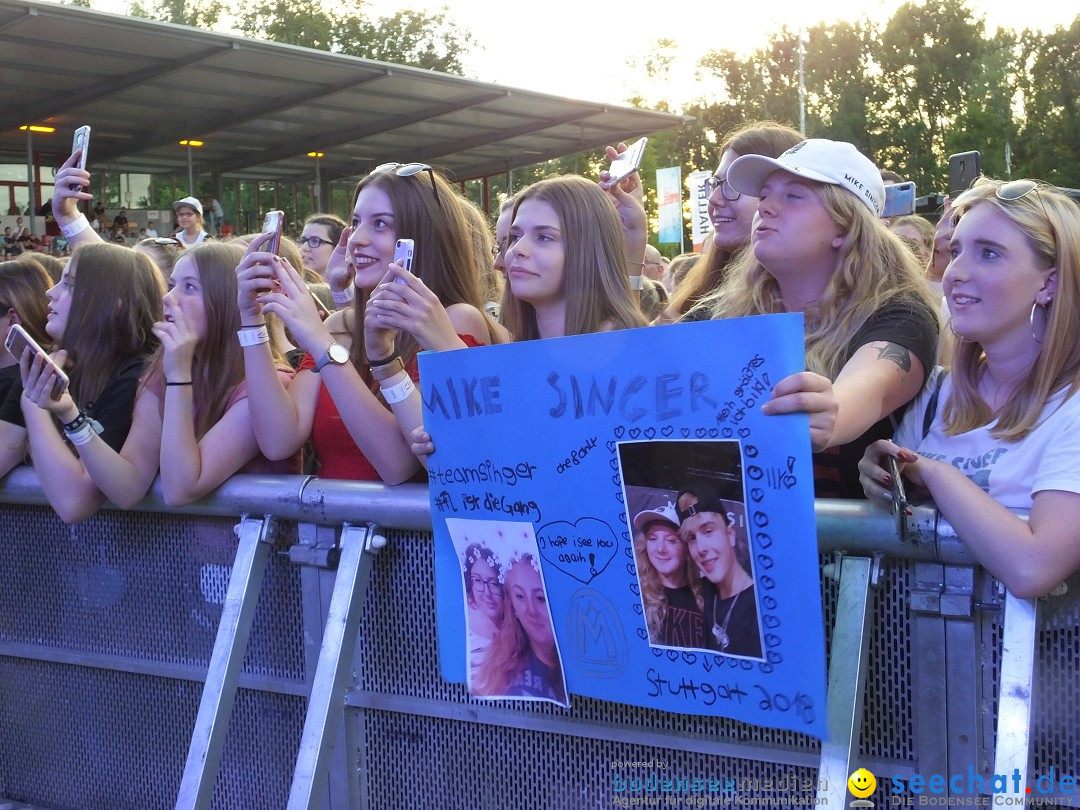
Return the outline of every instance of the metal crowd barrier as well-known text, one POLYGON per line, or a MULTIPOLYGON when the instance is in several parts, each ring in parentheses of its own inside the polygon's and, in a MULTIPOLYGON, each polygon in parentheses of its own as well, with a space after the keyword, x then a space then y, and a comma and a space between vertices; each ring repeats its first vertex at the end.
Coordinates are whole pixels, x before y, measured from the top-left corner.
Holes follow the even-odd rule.
MULTIPOLYGON (((687 716, 577 697, 569 710, 538 703, 473 701, 462 687, 438 676, 427 490, 296 477, 235 476, 211 497, 187 509, 167 509, 156 490, 133 512, 106 511, 80 524, 65 527, 48 508, 32 469, 19 469, 0 485, 7 556, 0 593, 0 808, 318 808, 449 807, 596 808, 617 805, 626 778, 723 779, 736 786, 723 803, 770 807, 848 806, 847 775, 860 766, 880 775, 1022 773, 1022 785, 1051 768, 1074 773, 1080 760, 1075 667, 1080 654, 1080 610, 1073 591, 1045 603, 1046 620, 1037 624, 1035 603, 1014 599, 980 569, 936 512, 919 509, 901 526, 863 502, 817 501, 816 510, 829 657, 828 742, 717 718, 687 716)), ((873 801, 890 804, 889 781, 881 780, 873 801)))

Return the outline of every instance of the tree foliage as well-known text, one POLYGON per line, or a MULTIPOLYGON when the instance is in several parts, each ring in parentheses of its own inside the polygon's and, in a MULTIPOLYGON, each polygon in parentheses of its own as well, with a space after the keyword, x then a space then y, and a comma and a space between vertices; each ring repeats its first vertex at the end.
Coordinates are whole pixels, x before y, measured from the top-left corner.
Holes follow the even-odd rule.
POLYGON ((473 37, 450 18, 446 8, 434 13, 405 10, 383 17, 372 16, 363 0, 352 0, 336 5, 315 0, 243 0, 225 6, 221 0, 152 0, 149 6, 135 2, 132 14, 139 17, 204 28, 220 28, 230 21, 246 36, 337 53, 458 74, 465 72, 463 60, 475 45, 473 37))
MULTIPOLYGON (((898 7, 887 22, 879 26, 868 20, 814 26, 804 33, 804 66, 806 135, 851 141, 884 167, 915 181, 919 194, 946 191, 948 154, 977 149, 982 153, 984 173, 998 177, 1034 177, 1068 187, 1080 187, 1080 17, 1068 28, 1059 27, 1050 34, 1001 30, 988 34, 985 21, 962 0, 943 0, 937 3, 908 2, 898 7)), ((712 51, 699 58, 698 67, 712 96, 650 106, 678 110, 694 118, 675 132, 670 153, 661 157, 664 165, 683 165, 684 172, 717 166, 719 145, 727 132, 747 122, 768 119, 799 127, 799 33, 783 29, 745 58, 730 51, 712 51)), ((643 65, 662 64, 667 50, 661 46, 653 56, 639 60, 643 65)))

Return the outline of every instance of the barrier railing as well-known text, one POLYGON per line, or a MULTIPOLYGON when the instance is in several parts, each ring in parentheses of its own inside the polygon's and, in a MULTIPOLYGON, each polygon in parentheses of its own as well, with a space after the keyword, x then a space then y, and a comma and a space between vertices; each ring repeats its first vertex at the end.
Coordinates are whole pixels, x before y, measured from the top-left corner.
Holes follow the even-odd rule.
MULTIPOLYGON (((670 751, 670 771, 722 767, 753 782, 746 794, 766 796, 765 775, 810 777, 815 789, 799 793, 806 805, 847 806, 846 776, 861 765, 893 773, 1003 773, 989 767, 1028 769, 1033 662, 1039 657, 1033 605, 1004 597, 978 570, 955 534, 933 510, 916 509, 899 536, 893 518, 862 502, 818 501, 816 514, 830 650, 828 742, 821 746, 801 735, 586 700, 566 711, 536 704, 479 702, 438 678, 435 656, 428 501, 424 486, 391 487, 299 477, 235 476, 208 499, 181 510, 166 508, 156 490, 132 513, 109 512, 76 527, 63 527, 47 509, 33 470, 20 468, 0 485, 0 502, 7 504, 14 564, 6 568, 10 623, 0 638, 0 661, 18 685, 43 676, 54 700, 98 688, 101 671, 138 678, 137 698, 109 708, 127 718, 141 701, 161 699, 172 753, 160 765, 161 784, 149 798, 123 779, 123 740, 111 729, 96 735, 104 745, 87 758, 108 761, 111 783, 89 778, 65 797, 55 785, 73 782, 40 766, 64 755, 51 749, 26 772, 25 748, 49 748, 18 709, 28 696, 13 686, 0 761, 0 796, 59 807, 320 807, 402 806, 405 792, 420 806, 428 792, 445 806, 611 806, 612 791, 592 762, 571 786, 560 768, 517 763, 508 793, 454 794, 423 783, 437 773, 465 788, 487 784, 476 772, 517 752, 568 762, 589 754, 611 763, 650 761, 625 752, 670 751), (205 604, 178 611, 201 639, 176 660, 181 627, 157 628, 169 640, 157 647, 113 639, 99 648, 78 633, 90 613, 138 616, 156 606, 133 586, 152 566, 142 558, 115 565, 112 556, 146 541, 137 525, 146 515, 193 538, 198 554, 166 545, 194 574, 185 581, 165 571, 152 589, 162 604, 172 605, 173 593, 198 588, 205 604), (59 628, 21 620, 20 598, 39 599, 50 585, 75 591, 81 604, 60 612, 59 628), (204 526, 216 516, 266 515, 242 520, 229 576, 219 556, 207 564, 205 550, 221 540, 204 526), (171 716, 155 682, 203 681, 195 716, 189 693, 184 717, 171 716), (77 560, 58 575, 36 561, 67 531, 77 560), (276 746, 278 780, 260 793, 249 759, 276 746), (237 732, 260 726, 274 701, 282 720, 273 739, 237 741, 237 732), (1005 656, 996 763, 992 725, 1000 649, 1005 656), (111 606, 103 596, 119 566, 127 589, 111 606), (303 641, 266 628, 291 626, 302 615, 303 641), (270 521, 296 525, 271 546, 270 521), (301 666, 282 666, 298 645, 301 666), (178 741, 188 748, 186 767, 175 755, 178 741), (221 617, 200 615, 217 600, 221 617), (262 567, 269 565, 271 584, 262 587, 262 567), (957 650, 979 651, 963 661, 957 650)), ((1072 727, 1066 728, 1063 766, 1080 760, 1072 727)), ((88 706, 84 727, 104 720, 88 706)), ((1042 759, 1063 755, 1057 741, 1042 759)), ((138 759, 165 755, 139 748, 138 759)))

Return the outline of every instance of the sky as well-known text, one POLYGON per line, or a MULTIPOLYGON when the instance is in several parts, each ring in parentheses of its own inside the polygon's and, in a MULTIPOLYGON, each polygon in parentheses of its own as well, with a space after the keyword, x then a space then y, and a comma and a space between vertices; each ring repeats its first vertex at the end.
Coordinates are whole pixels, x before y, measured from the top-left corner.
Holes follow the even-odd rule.
MULTIPOLYGON (((491 0, 365 0, 375 15, 390 15, 404 7, 435 12, 448 5, 450 17, 473 35, 478 44, 466 60, 469 77, 502 85, 602 103, 621 104, 638 93, 651 102, 663 98, 675 104, 709 95, 709 88, 696 81, 694 63, 710 49, 750 53, 786 24, 790 29, 865 17, 883 23, 901 3, 897 0, 831 0, 823 5, 803 0, 773 0, 751 14, 746 2, 693 2, 689 0, 659 0, 618 4, 605 0, 557 0, 499 5, 491 0), (627 68, 630 60, 648 53, 651 45, 662 38, 680 43, 680 63, 672 70, 674 87, 648 87, 641 72, 627 68)), ((1033 28, 1045 31, 1071 23, 1078 13, 1073 3, 1042 0, 969 0, 969 7, 986 19, 989 32, 1000 26, 1018 30, 1033 28)), ((91 0, 94 8, 122 14, 131 0, 91 0)))
MULTIPOLYGON (((451 17, 474 34, 479 47, 468 63, 474 78, 520 88, 608 103, 622 103, 642 86, 641 76, 627 69, 628 59, 647 53, 652 43, 664 38, 676 40, 687 57, 669 99, 679 101, 699 97, 707 88, 695 86, 693 63, 710 49, 726 49, 745 54, 764 44, 770 34, 786 24, 789 28, 808 27, 822 21, 855 20, 865 16, 885 22, 901 3, 878 0, 830 0, 826 5, 798 0, 772 0, 759 13, 750 13, 744 2, 692 2, 688 0, 618 3, 602 0, 556 0, 505 6, 503 12, 490 0, 456 0, 452 3, 416 0, 367 0, 377 14, 389 14, 406 7, 430 10, 449 4, 451 17)), ((1020 30, 1026 27, 1047 31, 1058 25, 1069 25, 1079 12, 1072 3, 1035 0, 1026 3, 1015 0, 973 0, 968 6, 986 18, 988 31, 1000 26, 1020 30)), ((648 87, 646 97, 659 90, 648 87)))

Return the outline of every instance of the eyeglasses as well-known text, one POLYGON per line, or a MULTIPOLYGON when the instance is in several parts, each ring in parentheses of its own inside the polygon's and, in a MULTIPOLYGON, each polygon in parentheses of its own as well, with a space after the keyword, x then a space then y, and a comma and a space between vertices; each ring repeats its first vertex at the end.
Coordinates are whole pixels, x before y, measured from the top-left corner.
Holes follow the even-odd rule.
POLYGON ((997 198, 1006 201, 1015 201, 1020 199, 1034 191, 1045 216, 1049 219, 1049 216, 1041 197, 1039 190, 1039 185, 1036 181, 1028 179, 1021 179, 1005 183, 997 188, 995 194, 997 198))
POLYGON ((161 246, 181 246, 182 243, 177 239, 173 237, 154 237, 146 240, 147 242, 161 246))
POLYGON ((731 202, 739 200, 743 194, 735 190, 729 183, 726 177, 722 179, 718 174, 707 179, 704 184, 710 196, 715 192, 717 188, 720 188, 724 199, 731 202))
POLYGON ((316 236, 310 236, 308 237, 302 237, 298 240, 298 244, 302 247, 309 247, 312 249, 317 249, 325 244, 334 244, 330 241, 316 236))
POLYGON ((393 171, 397 176, 408 177, 424 172, 427 172, 431 181, 432 189, 437 203, 441 208, 441 201, 437 187, 434 172, 431 166, 427 164, 417 162, 403 163, 392 162, 381 164, 373 169, 371 173, 386 172, 393 171))
POLYGON ((498 580, 494 579, 486 580, 477 576, 470 576, 473 593, 483 593, 488 590, 495 596, 503 594, 503 585, 498 580))

